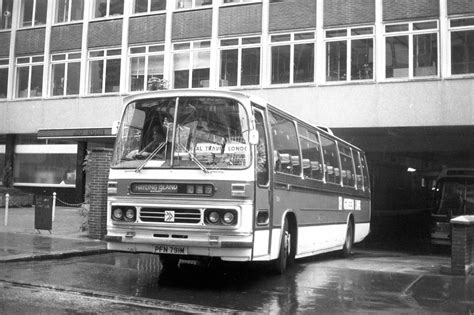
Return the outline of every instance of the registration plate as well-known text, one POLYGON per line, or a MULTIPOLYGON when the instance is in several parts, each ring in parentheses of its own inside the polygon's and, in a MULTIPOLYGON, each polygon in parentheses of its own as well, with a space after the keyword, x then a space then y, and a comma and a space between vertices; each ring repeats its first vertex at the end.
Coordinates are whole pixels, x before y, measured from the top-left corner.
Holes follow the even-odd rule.
POLYGON ((186 255, 187 253, 187 248, 185 247, 176 246, 156 245, 155 248, 155 253, 158 254, 175 254, 186 255))

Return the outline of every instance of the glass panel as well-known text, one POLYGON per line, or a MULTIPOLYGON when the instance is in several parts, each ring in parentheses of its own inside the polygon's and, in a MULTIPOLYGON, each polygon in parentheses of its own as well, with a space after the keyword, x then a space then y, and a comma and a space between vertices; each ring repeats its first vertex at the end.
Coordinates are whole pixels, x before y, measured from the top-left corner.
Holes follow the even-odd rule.
POLYGON ((409 29, 409 25, 407 24, 399 24, 397 25, 389 25, 385 26, 385 32, 388 33, 395 32, 399 32, 408 31, 409 29))
POLYGON ((89 65, 90 65, 90 70, 89 68, 90 73, 89 92, 92 93, 102 93, 102 89, 103 73, 104 69, 103 68, 104 64, 104 60, 98 60, 94 61, 91 61, 89 65))
POLYGON ((154 80, 153 79, 157 78, 159 79, 163 79, 164 61, 164 57, 163 55, 160 55, 156 56, 149 56, 148 59, 148 66, 147 87, 148 91, 149 90, 154 87, 149 83, 154 80))
POLYGON ((133 91, 142 91, 144 90, 145 60, 145 56, 141 56, 143 57, 134 57, 130 59, 131 68, 130 69, 130 74, 131 78, 130 85, 130 90, 133 91))
POLYGON ((324 161, 324 169, 326 173, 326 182, 336 184, 340 184, 340 180, 341 176, 339 161, 337 153, 336 142, 323 136, 321 136, 321 142, 323 151, 324 161))
POLYGON ((84 5, 84 0, 70 0, 71 2, 71 21, 76 21, 81 20, 83 19, 84 5))
POLYGON ((132 54, 145 53, 146 51, 146 47, 133 47, 131 48, 130 49, 130 54, 132 54))
POLYGON ((220 43, 221 46, 231 46, 238 45, 239 41, 238 39, 229 39, 225 40, 221 40, 220 43))
POLYGON ((261 41, 260 37, 252 37, 250 38, 243 38, 242 41, 242 45, 253 44, 257 44, 261 42, 261 41))
POLYGON ((469 31, 451 32, 451 74, 467 74, 474 73, 474 29, 469 31))
POLYGON ((68 58, 69 60, 80 59, 81 57, 81 53, 70 53, 69 55, 68 53, 68 58))
POLYGON ((48 1, 49 0, 36 0, 35 17, 34 25, 41 25, 46 24, 47 7, 48 1))
POLYGON ((121 60, 119 59, 113 59, 111 60, 106 60, 106 77, 105 92, 119 92, 120 90, 120 76, 121 60))
POLYGON ((368 35, 373 34, 373 27, 367 27, 365 28, 356 28, 351 30, 351 35, 355 36, 360 35, 368 35))
POLYGON ((190 8, 192 7, 192 0, 177 0, 177 3, 176 7, 177 9, 190 8))
POLYGON ((20 98, 27 98, 29 94, 29 67, 18 67, 17 89, 17 97, 20 98))
POLYGON ((212 5, 212 0, 195 0, 195 6, 197 7, 201 6, 212 5))
POLYGON ((309 44, 294 45, 294 83, 309 82, 313 82, 314 78, 314 44, 308 43, 309 44))
POLYGON ((363 177, 364 187, 365 190, 369 191, 370 189, 370 183, 368 169, 366 158, 362 153, 360 157, 361 160, 363 177))
POLYGON ((52 77, 51 81, 52 95, 55 96, 60 95, 64 95, 65 68, 65 64, 53 64, 52 67, 52 77))
POLYGON ((2 0, 2 8, 0 14, 0 29, 7 29, 11 28, 12 16, 13 0, 2 0))
POLYGON ((268 154, 267 150, 268 146, 266 141, 265 122, 263 115, 260 111, 255 110, 254 113, 255 118, 256 128, 259 134, 259 139, 257 147, 257 161, 256 165, 257 171, 257 180, 259 185, 266 185, 269 179, 268 162, 268 154))
POLYGON ((347 36, 347 30, 327 30, 326 33, 326 38, 343 37, 347 36))
POLYGON ((275 170, 278 172, 282 172, 296 175, 300 175, 301 169, 301 162, 299 154, 298 141, 295 126, 293 122, 273 113, 270 113, 270 119, 271 131, 273 139, 275 154, 277 158, 275 165, 275 170))
POLYGON ((152 45, 154 46, 149 46, 149 52, 160 52, 164 51, 164 45, 152 45))
POLYGON ((409 56, 408 41, 408 36, 399 36, 395 37, 386 37, 386 78, 399 78, 408 77, 409 56))
POLYGON ((272 56, 272 64, 271 75, 272 73, 271 82, 272 84, 289 83, 290 77, 290 51, 291 47, 288 45, 284 46, 275 46, 271 48, 272 56))
POLYGON ((353 40, 351 43, 351 80, 365 80, 373 78, 373 39, 362 39, 360 40, 353 40))
POLYGON ((107 14, 107 0, 95 0, 94 13, 94 17, 96 18, 101 17, 105 17, 107 14))
POLYGON ((189 69, 190 71, 189 58, 190 54, 188 53, 183 53, 179 54, 174 54, 173 58, 174 62, 174 88, 187 88, 189 85, 189 69))
POLYGON ((32 66, 31 79, 31 90, 30 97, 37 97, 42 96, 43 73, 43 66, 41 65, 39 66, 32 66))
POLYGON ((413 30, 422 30, 433 29, 437 29, 437 22, 435 21, 431 21, 429 22, 413 23, 413 30))
POLYGON ((79 93, 80 77, 80 63, 78 62, 68 63, 67 87, 66 94, 69 95, 78 95, 79 93))
POLYGON ((155 11, 164 10, 166 9, 166 0, 151 0, 151 11, 155 11))
POLYGON ((104 51, 102 50, 100 51, 92 51, 90 52, 90 56, 91 58, 104 56, 104 51))
POLYGON ((121 54, 121 50, 119 49, 110 49, 108 50, 107 51, 107 56, 116 56, 121 54))
POLYGON ((69 1, 67 0, 56 0, 56 18, 55 22, 58 23, 67 22, 68 20, 69 1))
POLYGON ((22 1, 22 19, 21 23, 23 27, 25 27, 32 26, 33 16, 33 8, 34 2, 32 1, 22 1))
POLYGON ((198 52, 193 52, 193 62, 192 85, 193 88, 204 87, 209 87, 210 69, 210 51, 200 51, 198 52))
POLYGON ((7 97, 8 79, 8 68, 0 68, 0 98, 5 98, 7 97))
POLYGON ((474 18, 463 18, 465 19, 461 19, 451 20, 451 24, 450 22, 451 27, 456 27, 469 26, 473 26, 474 24, 474 18))
POLYGON ((252 85, 258 85, 260 82, 260 48, 248 48, 246 49, 242 49, 241 74, 241 86, 252 85))
POLYGON ((353 156, 355 164, 356 180, 356 184, 358 189, 363 189, 363 181, 362 170, 362 166, 360 158, 359 153, 355 151, 353 151, 353 156))
POLYGON ((314 39, 314 33, 310 32, 312 33, 303 33, 295 34, 294 36, 294 40, 298 41, 299 40, 305 40, 314 39))
POLYGON ((327 42, 327 58, 326 81, 343 81, 347 79, 347 45, 346 41, 341 41, 337 42, 327 42))
POLYGON ((238 57, 238 52, 237 48, 232 50, 225 50, 221 51, 221 60, 220 77, 220 81, 219 86, 237 86, 238 57))
POLYGON ((111 16, 118 15, 123 15, 124 4, 124 0, 110 0, 110 11, 109 15, 111 16))
POLYGON ((150 0, 135 0, 134 13, 138 13, 147 12, 148 10, 148 1, 150 0))
POLYGON ((75 185, 76 175, 76 154, 55 154, 35 153, 33 154, 17 154, 15 159, 14 172, 14 181, 18 183, 51 184, 68 184, 75 185))
POLYGON ((252 161, 246 132, 249 127, 247 114, 242 106, 234 100, 219 98, 195 98, 181 97, 178 106, 178 117, 174 118, 176 99, 153 99, 135 102, 127 106, 116 143, 112 165, 116 167, 136 168, 143 164, 143 157, 150 156, 147 146, 153 143, 158 144, 156 154, 143 166, 151 168, 165 168, 170 167, 170 159, 173 155, 173 167, 180 168, 206 169, 207 167, 240 169, 248 167, 252 161), (174 130, 176 135, 173 147, 171 137, 174 130), (160 133, 162 138, 157 138, 160 133))
POLYGON ((271 42, 275 42, 290 41, 291 39, 291 35, 287 34, 288 35, 277 35, 271 36, 271 42))
POLYGON ((322 180, 324 176, 322 160, 321 149, 319 142, 317 139, 317 135, 309 131, 303 127, 299 127, 300 139, 303 160, 302 161, 303 173, 305 177, 320 180, 322 180))
POLYGON ((66 56, 65 54, 62 54, 58 55, 53 55, 52 57, 52 61, 57 61, 66 60, 66 56))
POLYGON ((355 174, 353 162, 351 149, 347 146, 339 143, 339 147, 341 166, 341 173, 343 185, 346 186, 354 187, 355 183, 355 174))
POLYGON ((415 77, 422 76, 432 76, 437 75, 437 62, 438 64, 437 52, 438 47, 437 40, 437 33, 428 34, 416 35, 413 36, 413 59, 414 65, 413 65, 415 77))

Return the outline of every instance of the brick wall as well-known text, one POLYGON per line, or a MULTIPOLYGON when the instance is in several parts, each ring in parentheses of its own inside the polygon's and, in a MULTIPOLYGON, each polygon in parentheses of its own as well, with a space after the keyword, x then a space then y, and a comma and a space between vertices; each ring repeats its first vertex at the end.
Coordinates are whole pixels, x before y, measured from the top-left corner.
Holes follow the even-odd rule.
POLYGON ((386 21, 401 20, 412 19, 433 18, 437 18, 439 15, 439 0, 415 0, 417 1, 409 0, 383 0, 383 20, 386 21))
POLYGON ((165 41, 166 16, 163 14, 160 15, 157 15, 138 17, 130 19, 129 32, 129 44, 145 43, 165 41))
POLYGON ((119 20, 103 21, 90 23, 89 27, 88 40, 88 48, 97 47, 116 46, 121 45, 122 39, 122 19, 117 19, 119 20))
POLYGON ((474 271, 474 216, 463 216, 451 220, 453 232, 452 233, 451 262, 451 270, 453 274, 460 275, 466 275, 474 271))
POLYGON ((11 36, 10 32, 3 32, 1 33, 0 34, 0 43, 2 43, 0 46, 0 57, 9 57, 10 45, 10 40, 11 36))
POLYGON ((362 24, 375 22, 375 0, 333 0, 329 1, 324 1, 324 27, 329 27, 341 25, 362 24))
POLYGON ((63 51, 72 50, 81 50, 82 39, 83 25, 81 24, 75 24, 73 25, 66 25, 53 27, 51 31, 51 45, 50 43, 51 52, 63 51))
POLYGON ((173 13, 172 40, 179 40, 197 38, 210 38, 212 33, 212 10, 208 9, 204 10, 184 12, 173 13))
POLYGON ((16 35, 15 52, 17 56, 26 54, 30 55, 35 54, 44 54, 45 32, 45 28, 39 28, 37 29, 31 29, 18 31, 16 35))
POLYGON ((89 167, 88 174, 90 174, 90 201, 89 224, 89 238, 96 239, 103 239, 106 234, 107 185, 110 163, 112 156, 112 149, 104 148, 96 148, 91 151, 89 162, 89 167))
POLYGON ((254 34, 260 34, 262 30, 262 4, 251 4, 249 5, 244 5, 224 7, 219 9, 219 36, 231 35, 254 34))
POLYGON ((280 2, 270 3, 270 13, 269 28, 270 32, 274 31, 298 29, 311 28, 316 27, 316 2, 313 0, 301 0, 297 1, 280 2))
POLYGON ((474 13, 474 0, 449 0, 448 2, 447 0, 448 10, 448 14, 451 15, 459 14, 474 13))

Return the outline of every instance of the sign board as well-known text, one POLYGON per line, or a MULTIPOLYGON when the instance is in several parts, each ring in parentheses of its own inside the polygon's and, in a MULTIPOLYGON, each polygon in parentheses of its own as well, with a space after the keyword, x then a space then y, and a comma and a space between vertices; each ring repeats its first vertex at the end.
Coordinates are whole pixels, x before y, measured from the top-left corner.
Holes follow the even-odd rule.
POLYGON ((35 195, 35 229, 40 230, 47 230, 52 231, 52 215, 53 197, 51 196, 35 195))

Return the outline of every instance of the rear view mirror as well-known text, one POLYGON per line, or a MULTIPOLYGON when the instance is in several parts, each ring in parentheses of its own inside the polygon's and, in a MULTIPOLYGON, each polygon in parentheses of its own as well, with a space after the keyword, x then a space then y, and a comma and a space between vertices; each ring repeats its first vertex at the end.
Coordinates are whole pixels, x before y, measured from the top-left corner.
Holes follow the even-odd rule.
POLYGON ((249 135, 249 143, 252 145, 257 145, 259 140, 259 132, 256 130, 250 130, 249 135))
POLYGON ((114 121, 112 125, 111 132, 112 135, 117 135, 120 125, 120 121, 114 121))

